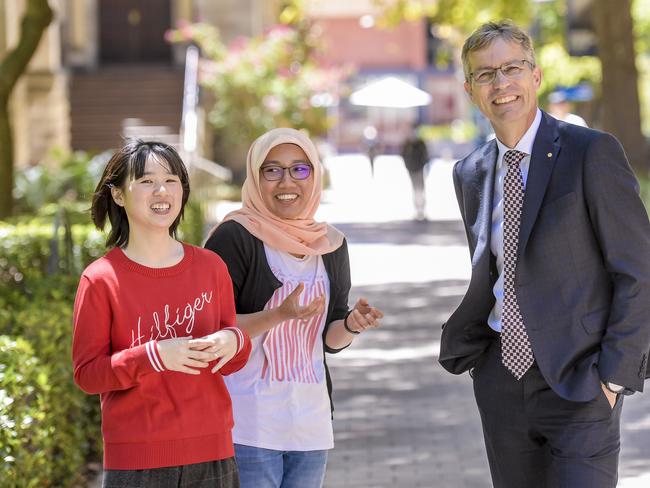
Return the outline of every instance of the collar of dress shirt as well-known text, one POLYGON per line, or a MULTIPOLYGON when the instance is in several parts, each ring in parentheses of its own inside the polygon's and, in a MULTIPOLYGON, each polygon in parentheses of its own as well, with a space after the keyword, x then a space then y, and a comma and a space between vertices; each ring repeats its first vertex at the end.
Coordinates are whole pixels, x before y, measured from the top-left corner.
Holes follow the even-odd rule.
POLYGON ((542 114, 540 109, 538 108, 536 112, 536 115, 531 125, 514 148, 509 148, 497 138, 496 139, 499 153, 497 160, 497 168, 501 167, 503 163, 503 157, 506 152, 511 149, 523 152, 530 156, 532 154, 532 150, 535 138, 541 122, 542 114))

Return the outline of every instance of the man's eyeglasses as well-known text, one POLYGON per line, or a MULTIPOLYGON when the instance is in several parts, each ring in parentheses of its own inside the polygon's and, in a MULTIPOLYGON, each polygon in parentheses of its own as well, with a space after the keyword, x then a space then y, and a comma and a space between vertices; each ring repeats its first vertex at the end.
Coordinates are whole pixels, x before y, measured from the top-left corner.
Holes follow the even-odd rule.
POLYGON ((286 171, 288 171, 291 178, 295 180, 305 180, 311 175, 312 169, 312 165, 305 163, 299 163, 289 166, 291 167, 285 167, 274 165, 263 166, 260 171, 263 177, 267 181, 277 181, 282 180, 286 171))
POLYGON ((524 73, 525 65, 528 64, 532 70, 535 65, 526 59, 507 62, 496 68, 492 68, 480 69, 470 73, 470 79, 479 85, 487 85, 493 83, 496 78, 498 70, 508 79, 516 79, 521 77, 524 73))

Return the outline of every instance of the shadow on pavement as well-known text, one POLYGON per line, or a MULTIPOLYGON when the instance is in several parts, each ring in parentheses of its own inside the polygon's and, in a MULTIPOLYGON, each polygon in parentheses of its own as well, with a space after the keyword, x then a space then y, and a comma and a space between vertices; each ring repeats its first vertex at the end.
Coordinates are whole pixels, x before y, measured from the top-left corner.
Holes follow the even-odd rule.
MULTIPOLYGON (((334 423, 336 447, 330 453, 325 488, 390 488, 414 487, 489 488, 491 484, 478 413, 474 402, 471 381, 468 375, 454 376, 443 370, 437 359, 442 324, 460 301, 466 289, 467 281, 460 279, 434 280, 418 283, 405 282, 352 287, 351 302, 362 295, 386 312, 381 328, 361 335, 349 349, 328 358, 334 384, 334 423)), ((647 445, 650 438, 650 393, 626 397, 623 411, 622 444, 619 473, 622 488, 646 488, 650 464, 647 445)), ((379 224, 338 224, 350 239, 351 245, 380 242, 401 245, 421 244, 456 245, 466 242, 460 222, 391 222, 379 224)), ((435 268, 437 262, 424 264, 435 268)))
POLYGON ((372 303, 379 303, 386 315, 381 328, 359 336, 352 347, 335 356, 328 356, 334 387, 336 448, 331 452, 325 486, 329 488, 350 487, 464 487, 486 488, 490 486, 487 463, 482 444, 481 428, 473 397, 469 376, 457 377, 446 373, 437 362, 441 325, 449 312, 460 300, 466 284, 462 279, 421 283, 400 283, 354 288, 354 296, 367 296, 372 303))
POLYGON ((333 224, 347 236, 352 236, 354 244, 373 243, 404 245, 465 245, 466 238, 462 222, 451 220, 427 221, 404 220, 378 223, 344 223, 333 224))

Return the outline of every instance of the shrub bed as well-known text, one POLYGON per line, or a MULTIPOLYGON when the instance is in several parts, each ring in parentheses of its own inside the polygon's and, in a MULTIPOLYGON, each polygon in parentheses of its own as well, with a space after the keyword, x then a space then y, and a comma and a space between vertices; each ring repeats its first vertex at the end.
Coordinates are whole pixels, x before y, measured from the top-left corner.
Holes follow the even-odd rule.
POLYGON ((101 441, 98 397, 86 395, 77 388, 72 379, 71 354, 72 308, 80 270, 104 251, 104 236, 88 225, 75 225, 67 230, 60 225, 53 240, 54 224, 41 219, 23 219, 12 224, 0 223, 0 372, 0 417, 1 421, 0 452, 3 467, 0 471, 0 487, 63 487, 77 485, 81 482, 86 461, 99 458, 101 441))

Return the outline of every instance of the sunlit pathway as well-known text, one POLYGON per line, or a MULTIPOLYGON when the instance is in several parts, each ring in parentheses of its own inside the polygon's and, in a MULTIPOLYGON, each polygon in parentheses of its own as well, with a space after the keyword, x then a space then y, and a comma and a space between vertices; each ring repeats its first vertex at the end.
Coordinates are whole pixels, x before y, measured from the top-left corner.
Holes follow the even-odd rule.
MULTIPOLYGON (((326 488, 353 487, 365 488, 386 487, 466 487, 487 488, 491 486, 478 415, 473 399, 471 381, 467 375, 457 377, 444 372, 437 362, 441 325, 464 293, 470 272, 464 232, 460 223, 451 181, 451 162, 435 160, 427 179, 429 222, 412 222, 411 191, 407 173, 400 158, 388 156, 377 158, 374 180, 364 157, 351 155, 327 160, 332 188, 326 193, 319 217, 336 225, 345 232, 349 239, 353 286, 351 302, 364 295, 388 313, 381 329, 360 336, 352 348, 328 359, 335 387, 335 430, 336 448, 331 452, 326 481, 326 488)), ((650 459, 647 446, 650 442, 650 393, 626 398, 623 419, 623 450, 621 455, 619 488, 650 487, 650 459)))
MULTIPOLYGON (((324 193, 323 201, 318 216, 323 220, 334 222, 381 222, 412 219, 414 213, 410 180, 401 157, 388 155, 376 157, 374 176, 371 176, 370 166, 366 157, 359 154, 350 154, 325 159, 330 185, 324 193)), ((444 160, 436 159, 429 166, 426 177, 427 195, 426 214, 430 220, 455 220, 460 218, 450 178, 452 162, 444 160)))

